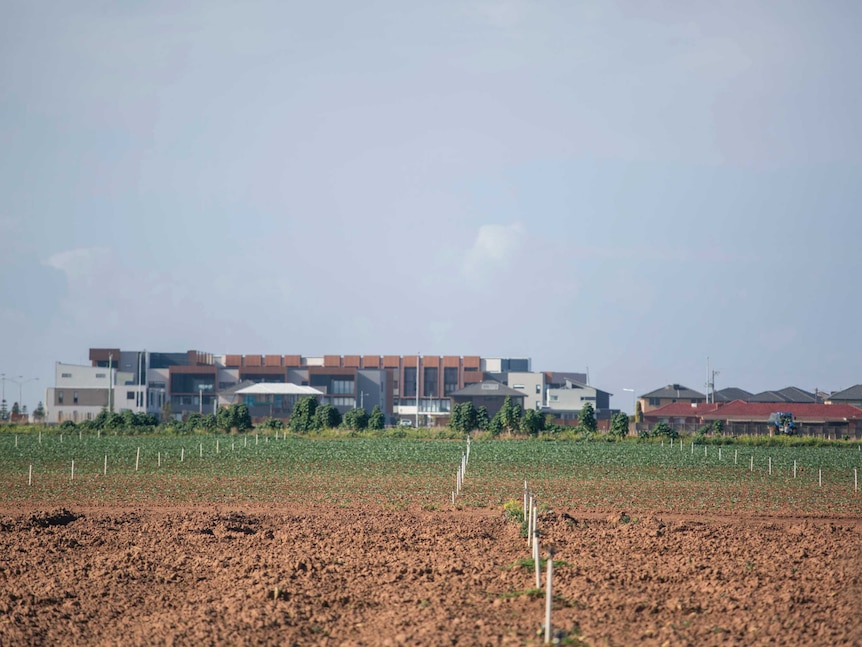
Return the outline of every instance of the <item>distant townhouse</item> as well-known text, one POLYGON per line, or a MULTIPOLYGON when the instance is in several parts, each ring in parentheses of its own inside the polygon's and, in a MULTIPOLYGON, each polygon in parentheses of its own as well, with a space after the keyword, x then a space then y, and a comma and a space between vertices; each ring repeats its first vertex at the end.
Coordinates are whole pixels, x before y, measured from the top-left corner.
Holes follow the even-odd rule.
POLYGON ((678 403, 697 404, 706 402, 706 395, 680 384, 674 383, 644 394, 639 396, 642 412, 646 413, 651 410, 671 404, 678 403))

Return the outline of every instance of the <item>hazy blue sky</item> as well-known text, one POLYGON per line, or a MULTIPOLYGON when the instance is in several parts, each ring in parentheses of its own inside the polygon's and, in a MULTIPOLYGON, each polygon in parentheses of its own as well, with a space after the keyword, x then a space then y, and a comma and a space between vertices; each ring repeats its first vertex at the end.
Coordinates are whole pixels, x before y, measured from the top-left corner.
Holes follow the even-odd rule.
MULTIPOLYGON (((24 388, 31 409, 53 379, 53 361, 86 362, 89 346, 254 353, 472 354, 533 357, 534 370, 589 370, 594 384, 615 394, 613 405, 630 410, 631 396, 675 381, 703 391, 707 356, 720 372, 716 387, 838 389, 861 382, 862 167, 862 4, 855 2, 651 2, 478 0, 425 2, 6 2, 0 13, 0 372, 41 379, 24 388)), ((7 400, 17 399, 17 387, 7 384, 7 400)))

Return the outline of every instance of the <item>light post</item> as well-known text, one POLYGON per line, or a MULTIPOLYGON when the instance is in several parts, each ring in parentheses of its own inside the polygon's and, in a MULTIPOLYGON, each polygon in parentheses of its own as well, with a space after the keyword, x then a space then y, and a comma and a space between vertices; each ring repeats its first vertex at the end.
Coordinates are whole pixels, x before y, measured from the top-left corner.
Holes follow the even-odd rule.
POLYGON ((19 389, 19 398, 18 402, 19 408, 19 414, 23 412, 24 405, 23 402, 23 385, 29 382, 33 381, 37 381, 40 379, 38 377, 23 379, 25 378, 19 374, 17 381, 16 379, 6 378, 4 376, 4 383, 3 396, 5 400, 5 380, 8 379, 12 382, 18 385, 19 389))
POLYGON ((203 407, 203 386, 199 387, 199 415, 202 415, 203 407))
POLYGON ((632 401, 633 407, 632 412, 632 416, 636 416, 636 402, 635 389, 633 388, 624 388, 622 389, 626 392, 631 392, 632 394, 632 401))

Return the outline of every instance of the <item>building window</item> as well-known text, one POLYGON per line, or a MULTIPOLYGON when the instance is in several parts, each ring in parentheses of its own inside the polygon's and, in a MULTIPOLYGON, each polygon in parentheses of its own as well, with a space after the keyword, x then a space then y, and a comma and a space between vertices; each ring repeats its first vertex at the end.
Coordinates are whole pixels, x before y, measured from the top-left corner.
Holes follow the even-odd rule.
POLYGON ((523 389, 526 387, 522 384, 514 384, 512 387, 512 388, 517 389, 523 389))
POLYGON ((404 370, 403 388, 402 397, 415 397, 417 394, 417 369, 414 367, 405 367, 404 370))
POLYGON ((550 395, 550 400, 553 401, 558 401, 558 396, 556 395, 550 395))
POLYGON ((57 400, 59 405, 63 405, 64 403, 64 392, 62 391, 58 391, 57 394, 57 400))
POLYGON ((425 367, 423 370, 423 396, 428 397, 433 397, 437 396, 438 369, 435 367, 425 367))
POLYGON ((659 406, 660 404, 660 398, 655 398, 651 397, 650 399, 649 397, 649 406, 659 406))
POLYGON ((72 374, 70 373, 62 373, 61 376, 63 378, 71 378, 72 376, 72 374))
POLYGON ((78 404, 79 398, 79 392, 75 391, 73 393, 73 404, 78 404))
POLYGON ((98 378, 102 378, 102 379, 106 378, 106 373, 96 373, 95 376, 98 380, 98 378))
POLYGON ((458 367, 444 367, 443 371, 444 387, 444 395, 458 390, 458 367))
POLYGON ((541 386, 540 384, 536 384, 535 390, 536 388, 536 394, 541 394, 541 386))
POLYGON ((331 384, 331 393, 340 395, 351 394, 354 392, 354 380, 333 380, 331 384))
POLYGON ((135 392, 131 391, 128 391, 126 395, 127 399, 127 400, 131 400, 135 399, 135 392))

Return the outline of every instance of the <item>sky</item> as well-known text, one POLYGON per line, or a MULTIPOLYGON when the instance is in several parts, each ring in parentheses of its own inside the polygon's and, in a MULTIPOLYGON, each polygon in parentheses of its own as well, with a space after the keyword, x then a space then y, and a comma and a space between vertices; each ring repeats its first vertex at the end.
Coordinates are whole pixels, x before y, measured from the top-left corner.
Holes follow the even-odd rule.
MULTIPOLYGON (((54 362, 87 363, 89 347, 252 354, 451 354, 532 358, 533 370, 589 371, 591 384, 614 394, 611 406, 631 410, 631 388, 640 394, 673 382, 705 391, 707 357, 717 373, 715 388, 837 390, 861 383, 862 264, 862 83, 862 3, 849 1, 715 2, 528 0, 252 2, 38 2, 7 0, 0 21, 0 373, 21 381, 24 402, 31 410, 53 382, 54 362)), ((5 382, 7 401, 18 400, 18 385, 5 382)))

